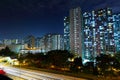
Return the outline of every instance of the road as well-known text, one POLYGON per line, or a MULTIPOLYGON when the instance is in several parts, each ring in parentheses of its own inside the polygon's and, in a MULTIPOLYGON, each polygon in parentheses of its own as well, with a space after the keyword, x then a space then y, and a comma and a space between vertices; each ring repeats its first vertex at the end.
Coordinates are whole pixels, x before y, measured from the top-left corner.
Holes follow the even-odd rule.
MULTIPOLYGON (((41 71, 27 69, 19 68, 12 67, 8 66, 4 66, 4 71, 5 69, 6 73, 14 76, 22 78, 21 80, 87 80, 85 79, 79 78, 68 76, 63 75, 59 74, 50 73, 41 71)), ((14 80, 16 80, 15 78, 14 80)))

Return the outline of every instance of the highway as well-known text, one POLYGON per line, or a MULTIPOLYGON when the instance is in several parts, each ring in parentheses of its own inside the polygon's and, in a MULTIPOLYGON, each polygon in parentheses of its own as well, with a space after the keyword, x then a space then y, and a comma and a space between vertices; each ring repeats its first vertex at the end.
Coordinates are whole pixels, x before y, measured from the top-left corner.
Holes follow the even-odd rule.
MULTIPOLYGON (((27 69, 19 68, 12 67, 8 66, 4 66, 4 71, 8 74, 22 78, 21 80, 87 80, 85 79, 79 78, 68 76, 63 75, 59 74, 50 73, 41 71, 27 69)), ((12 79, 15 80, 17 79, 12 79)))

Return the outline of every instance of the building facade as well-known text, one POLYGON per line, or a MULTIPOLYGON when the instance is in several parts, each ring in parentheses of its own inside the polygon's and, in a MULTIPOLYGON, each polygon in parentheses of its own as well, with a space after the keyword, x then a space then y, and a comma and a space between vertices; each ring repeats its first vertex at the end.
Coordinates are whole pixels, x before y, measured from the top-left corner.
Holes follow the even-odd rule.
POLYGON ((4 39, 2 44, 7 45, 16 44, 20 44, 21 43, 19 39, 4 39))
POLYGON ((27 44, 27 47, 32 49, 35 48, 35 37, 31 35, 24 38, 24 44, 27 44))
POLYGON ((69 17, 65 17, 64 20, 64 50, 66 50, 70 51, 70 21, 69 17))
POLYGON ((58 34, 54 34, 53 36, 52 34, 52 50, 63 50, 64 46, 63 41, 63 35, 58 34))
POLYGON ((47 52, 53 50, 63 50, 64 46, 63 41, 63 35, 57 34, 47 34, 43 36, 44 37, 38 38, 36 40, 36 49, 38 49, 42 52, 47 52))
POLYGON ((70 11, 70 17, 69 15, 70 19, 70 51, 76 55, 77 56, 82 56, 82 15, 80 7, 72 9, 70 11))
POLYGON ((120 51, 120 14, 114 14, 113 17, 113 21, 114 33, 115 46, 116 48, 116 50, 115 48, 116 52, 120 51))
POLYGON ((44 42, 45 48, 45 52, 51 51, 52 49, 52 34, 46 34, 44 37, 44 42))
POLYGON ((84 26, 84 51, 83 55, 85 56, 83 56, 84 60, 93 61, 96 56, 100 54, 111 54, 115 53, 115 49, 114 36, 113 25, 112 10, 109 8, 104 8, 106 9, 101 9, 94 11, 90 12, 86 12, 83 14, 84 26))

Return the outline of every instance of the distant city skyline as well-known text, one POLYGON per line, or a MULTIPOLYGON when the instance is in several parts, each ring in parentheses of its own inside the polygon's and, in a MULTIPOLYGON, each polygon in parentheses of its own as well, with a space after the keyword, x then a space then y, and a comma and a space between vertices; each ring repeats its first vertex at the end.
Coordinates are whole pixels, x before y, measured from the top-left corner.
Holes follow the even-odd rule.
POLYGON ((46 0, 11 0, 13 1, 5 0, 1 0, 0 3, 0 29, 0 39, 9 38, 23 38, 27 36, 28 35, 32 35, 36 37, 40 37, 48 33, 63 33, 64 25, 64 20, 63 20, 65 16, 69 16, 69 10, 72 8, 77 7, 81 7, 83 13, 84 11, 88 12, 94 10, 100 9, 102 8, 109 7, 113 9, 113 13, 117 13, 120 12, 120 1, 118 0, 95 0, 97 1, 91 0, 72 0, 68 1, 62 0, 50 0, 52 1, 46 0))

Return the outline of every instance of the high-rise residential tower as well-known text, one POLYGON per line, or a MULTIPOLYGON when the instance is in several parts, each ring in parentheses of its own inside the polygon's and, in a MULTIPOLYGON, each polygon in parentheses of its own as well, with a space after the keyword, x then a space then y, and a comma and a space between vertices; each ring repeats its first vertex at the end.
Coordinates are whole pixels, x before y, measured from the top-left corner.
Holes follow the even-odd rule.
POLYGON ((64 47, 63 40, 63 35, 59 34, 54 34, 48 33, 50 34, 47 34, 40 38, 39 37, 37 42, 36 40, 36 44, 38 45, 36 45, 38 49, 42 52, 47 52, 53 50, 63 50, 63 45, 64 47))
POLYGON ((70 10, 70 48, 71 52, 75 54, 77 56, 82 56, 82 17, 81 8, 79 7, 75 8, 70 10))
POLYGON ((115 42, 116 52, 120 51, 120 13, 118 14, 114 14, 113 17, 113 21, 114 33, 114 38, 115 42))
POLYGON ((26 37, 25 36, 24 43, 25 44, 26 44, 29 46, 27 47, 32 49, 35 48, 35 37, 31 35, 26 37))
POLYGON ((64 47, 63 40, 63 35, 57 34, 53 34, 51 38, 52 38, 52 50, 63 50, 63 45, 64 47))
POLYGON ((104 8, 106 9, 101 9, 94 11, 90 12, 86 12, 83 14, 84 26, 84 59, 89 60, 94 60, 95 57, 100 54, 113 54, 115 51, 114 36, 113 25, 112 10, 109 8, 104 8))
POLYGON ((69 52, 70 48, 70 22, 69 17, 65 17, 64 20, 64 50, 68 50, 69 52))

